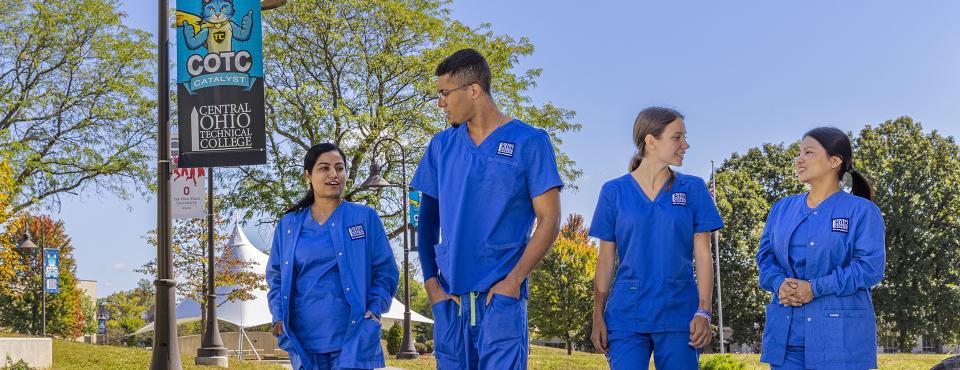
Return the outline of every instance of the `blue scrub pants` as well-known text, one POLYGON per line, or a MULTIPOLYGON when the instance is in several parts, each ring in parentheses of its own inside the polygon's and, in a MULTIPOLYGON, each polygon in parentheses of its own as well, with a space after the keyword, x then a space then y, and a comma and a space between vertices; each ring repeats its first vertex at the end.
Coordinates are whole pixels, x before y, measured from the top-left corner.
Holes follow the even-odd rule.
POLYGON ((518 299, 500 295, 493 295, 490 305, 485 305, 486 293, 471 293, 460 297, 461 305, 452 300, 447 300, 433 304, 434 322, 434 347, 438 370, 501 370, 505 369, 520 370, 527 370, 528 345, 526 297, 518 299))
MULTIPOLYGON (((323 353, 314 353, 308 354, 316 365, 315 369, 300 369, 307 370, 362 370, 360 369, 342 368, 339 366, 339 362, 341 351, 335 351, 337 352, 323 353)), ((369 370, 368 368, 363 370, 369 370)))
POLYGON ((698 361, 698 350, 689 345, 689 332, 637 333, 633 332, 608 330, 609 360, 611 370, 631 369, 648 370, 651 354, 653 354, 656 369, 681 370, 695 370, 699 368, 698 361))
POLYGON ((783 364, 779 366, 771 365, 771 370, 806 370, 805 361, 805 347, 801 346, 786 346, 783 364))

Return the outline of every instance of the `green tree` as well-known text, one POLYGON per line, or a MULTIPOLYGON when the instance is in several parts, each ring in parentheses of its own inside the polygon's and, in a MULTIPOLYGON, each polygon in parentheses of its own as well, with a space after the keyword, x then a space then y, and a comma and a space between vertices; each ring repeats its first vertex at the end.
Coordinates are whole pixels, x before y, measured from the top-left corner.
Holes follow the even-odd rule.
POLYGON ((597 246, 590 242, 582 215, 570 214, 562 228, 560 235, 550 251, 530 275, 530 300, 528 304, 530 323, 535 329, 538 336, 545 338, 558 338, 565 341, 568 355, 572 353, 573 344, 589 337, 589 326, 592 320, 593 298, 593 275, 596 266, 597 246))
MULTIPOLYGON (((274 223, 286 206, 294 203, 304 191, 302 175, 302 155, 312 144, 327 141, 339 144, 347 155, 347 198, 375 205, 384 217, 390 231, 398 226, 401 203, 380 202, 381 196, 393 202, 400 194, 365 192, 358 187, 367 176, 371 160, 383 165, 384 177, 394 183, 400 184, 400 168, 405 165, 409 180, 431 135, 447 126, 442 113, 436 106, 433 70, 443 58, 460 48, 473 47, 485 54, 492 69, 494 96, 506 113, 547 130, 557 144, 561 144, 560 134, 578 130, 581 125, 571 122, 575 112, 549 104, 535 105, 528 95, 542 69, 514 72, 520 58, 532 54, 534 49, 528 39, 493 34, 489 25, 470 27, 449 17, 448 0, 349 0, 344 1, 294 1, 265 15, 264 54, 272 56, 265 60, 268 165, 242 168, 232 173, 229 203, 232 207, 248 210, 248 217, 258 214, 264 217, 264 223, 274 223), (385 137, 396 138, 404 143, 408 161, 404 164, 398 149, 385 145, 373 159, 374 144, 385 137)), ((569 157, 559 151, 557 161, 569 187, 580 174, 569 157)))
MULTIPOLYGON (((207 218, 198 219, 174 220, 171 242, 173 249, 173 268, 177 283, 177 295, 182 298, 188 298, 200 303, 201 312, 205 312, 207 272, 207 218)), ((214 238, 215 254, 215 287, 229 286, 233 288, 225 297, 226 300, 236 301, 249 300, 255 297, 249 292, 255 289, 267 289, 264 273, 247 271, 255 262, 241 260, 233 257, 229 250, 226 223, 218 212, 215 218, 216 229, 214 238)), ((149 276, 156 276, 156 258, 136 270, 149 276)), ((157 244, 156 231, 151 229, 146 236, 148 244, 155 248, 157 244)), ((220 205, 218 200, 214 206, 220 205)), ((200 317, 205 320, 205 314, 200 317)))
POLYGON ((874 302, 882 335, 896 338, 899 349, 905 351, 913 347, 917 335, 932 336, 944 343, 960 339, 960 318, 957 314, 957 305, 960 300, 960 215, 960 149, 953 138, 943 136, 936 132, 924 133, 921 124, 906 116, 883 123, 875 127, 867 126, 855 141, 857 161, 855 167, 864 173, 873 185, 877 204, 883 213, 886 225, 887 261, 885 278, 874 290, 874 302))
MULTIPOLYGON (((77 285, 76 272, 76 262, 73 256, 74 249, 61 221, 55 221, 47 216, 38 216, 24 215, 9 221, 5 233, 0 237, 6 246, 21 241, 28 228, 35 244, 41 248, 51 248, 60 250, 59 293, 46 295, 46 326, 47 334, 56 337, 72 339, 83 335, 87 324, 87 318, 82 306, 82 298, 84 294, 77 285)), ((16 250, 20 264, 14 279, 3 282, 13 294, 0 294, 0 327, 8 328, 21 333, 40 334, 41 300, 41 282, 38 263, 43 254, 36 250, 30 251, 16 250)))
MULTIPOLYGON (((921 125, 907 116, 872 127, 868 125, 854 137, 855 166, 873 185, 876 203, 885 217, 887 266, 884 280, 873 289, 880 336, 895 338, 901 351, 909 351, 918 335, 932 336, 941 342, 960 340, 960 317, 956 316, 956 304, 960 298, 960 219, 956 211, 960 206, 960 149, 954 140, 936 132, 924 133, 921 125)), ((726 225, 721 232, 720 251, 725 323, 734 329, 734 343, 758 343, 763 323, 763 305, 769 301, 771 295, 759 289, 757 271, 754 258, 767 213, 774 202, 783 197, 805 191, 805 187, 796 180, 793 161, 798 151, 798 143, 789 146, 770 144, 748 150, 744 155, 734 154, 722 164, 717 175, 717 203, 726 225)))
MULTIPOLYGON (((10 216, 10 210, 12 197, 16 192, 8 153, 0 148, 0 228, 6 223, 10 216)), ((10 240, 6 238, 0 238, 0 281, 6 282, 14 280, 19 272, 25 271, 20 256, 14 249, 19 239, 10 240)), ((12 295, 18 293, 8 284, 0 284, 0 295, 12 295)))
POLYGON ((725 226, 720 232, 719 251, 721 286, 722 290, 724 325, 733 329, 733 338, 724 338, 733 343, 760 343, 760 337, 764 322, 764 305, 770 301, 770 294, 760 289, 758 273, 755 258, 767 214, 773 203, 785 196, 801 192, 803 188, 793 174, 793 160, 798 152, 799 145, 765 144, 758 148, 750 148, 744 155, 734 154, 719 167, 716 177, 716 190, 717 206, 724 220, 725 226))
POLYGON ((31 0, 27 1, 4 1, 0 15, 0 147, 9 157, 17 192, 11 193, 10 210, 14 215, 38 202, 59 202, 61 196, 91 188, 126 198, 131 190, 147 189, 149 163, 153 152, 147 149, 155 143, 152 134, 155 120, 152 112, 155 106, 148 93, 153 88, 151 64, 154 59, 152 38, 148 33, 123 25, 118 0, 31 0))
POLYGON ((125 291, 119 291, 99 300, 98 304, 105 312, 109 318, 106 323, 106 340, 112 344, 120 344, 133 345, 139 339, 128 335, 148 324, 146 319, 154 304, 155 288, 151 282, 145 279, 141 279, 135 288, 125 291))

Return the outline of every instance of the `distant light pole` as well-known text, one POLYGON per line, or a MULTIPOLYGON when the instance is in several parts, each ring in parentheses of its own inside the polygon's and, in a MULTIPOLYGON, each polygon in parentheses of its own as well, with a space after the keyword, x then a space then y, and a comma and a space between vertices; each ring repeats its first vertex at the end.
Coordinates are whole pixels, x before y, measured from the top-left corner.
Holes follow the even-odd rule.
POLYGON ((400 187, 403 201, 401 203, 403 223, 404 277, 404 303, 403 338, 400 349, 397 355, 397 359, 416 359, 419 355, 415 347, 415 341, 411 334, 411 326, 409 264, 410 245, 407 234, 411 233, 407 211, 407 192, 413 189, 408 186, 405 168, 407 159, 403 146, 399 141, 391 138, 383 138, 374 145, 369 177, 361 184, 361 189, 381 189, 389 187, 400 187), (384 140, 396 144, 401 153, 401 176, 402 185, 397 185, 392 184, 380 176, 380 168, 376 163, 377 149, 384 140))
POLYGON ((41 335, 45 337, 45 294, 43 272, 43 266, 42 249, 32 242, 30 233, 29 232, 29 219, 26 224, 26 232, 24 240, 16 247, 23 251, 25 255, 34 251, 36 251, 38 264, 38 273, 40 285, 41 303, 42 306, 41 311, 41 335))
MULTIPOLYGON (((36 249, 37 259, 37 264, 39 279, 41 302, 40 316, 41 328, 41 336, 46 337, 46 314, 45 310, 46 302, 46 289, 44 284, 45 280, 44 271, 44 261, 43 248, 38 246, 32 242, 30 233, 29 232, 29 221, 25 224, 26 232, 25 239, 16 248, 29 252, 36 249)), ((45 236, 45 227, 41 219, 41 245, 43 245, 45 236)))

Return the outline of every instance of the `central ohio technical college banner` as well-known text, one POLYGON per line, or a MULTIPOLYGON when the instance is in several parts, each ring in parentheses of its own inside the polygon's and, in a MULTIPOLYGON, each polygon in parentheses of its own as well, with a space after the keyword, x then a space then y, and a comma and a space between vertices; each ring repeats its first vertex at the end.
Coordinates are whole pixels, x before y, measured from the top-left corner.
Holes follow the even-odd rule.
POLYGON ((178 0, 176 14, 178 119, 180 148, 179 168, 240 166, 266 163, 265 141, 261 17, 260 0, 178 0))

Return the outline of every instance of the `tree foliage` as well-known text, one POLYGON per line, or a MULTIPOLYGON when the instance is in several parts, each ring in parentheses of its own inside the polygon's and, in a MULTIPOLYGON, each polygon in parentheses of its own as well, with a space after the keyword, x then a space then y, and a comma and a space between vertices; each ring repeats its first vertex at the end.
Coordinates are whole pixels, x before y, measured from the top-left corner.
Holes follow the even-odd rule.
POLYGON ((155 287, 149 280, 141 279, 135 288, 125 291, 119 291, 99 300, 98 303, 108 318, 106 322, 106 332, 105 336, 107 343, 133 345, 140 339, 128 335, 132 333, 146 325, 155 301, 155 287))
MULTIPOLYGON (((519 58, 533 53, 533 45, 526 39, 493 34, 488 25, 470 27, 449 17, 448 1, 349 0, 345 1, 294 1, 265 15, 264 54, 272 56, 265 61, 268 165, 242 168, 228 182, 235 183, 228 202, 233 207, 261 215, 265 223, 274 223, 286 207, 294 203, 306 189, 303 179, 302 155, 313 143, 326 142, 338 143, 347 155, 347 198, 373 205, 383 214, 390 231, 400 224, 400 194, 366 192, 358 187, 367 176, 370 162, 383 165, 383 176, 394 184, 401 184, 401 167, 405 166, 408 182, 429 138, 447 125, 435 101, 434 68, 443 58, 460 48, 473 47, 485 54, 492 69, 494 96, 506 113, 547 130, 557 144, 561 144, 560 134, 578 130, 581 125, 571 122, 575 112, 549 104, 535 105, 527 94, 535 85, 540 69, 515 72, 519 58), (385 143, 374 153, 376 143, 385 138, 395 138, 404 144, 405 163, 399 148, 385 143)), ((572 160, 560 151, 558 158, 561 171, 569 185, 580 175, 572 160)))
MULTIPOLYGON (((205 293, 207 276, 207 218, 198 219, 174 220, 171 241, 173 252, 173 263, 174 275, 177 282, 177 295, 182 298, 188 298, 200 303, 202 312, 206 309, 206 297, 205 293)), ((234 288, 223 298, 230 301, 249 300, 255 298, 250 292, 255 289, 267 289, 264 273, 247 271, 255 262, 234 258, 230 251, 226 223, 217 212, 215 219, 214 243, 215 249, 215 287, 230 287, 234 288)), ((136 271, 151 276, 157 275, 155 258, 136 271)), ((157 243, 156 230, 150 230, 146 237, 148 244, 156 248, 157 243)))
MULTIPOLYGON (((46 295, 46 330, 48 335, 63 338, 75 338, 87 333, 89 328, 89 307, 84 307, 82 303, 85 295, 77 285, 76 271, 77 265, 73 255, 74 248, 65 232, 62 221, 55 221, 47 216, 21 215, 9 221, 5 232, 0 236, 6 249, 22 241, 28 229, 34 243, 41 248, 60 249, 59 293, 46 295)), ((37 335, 41 334, 41 287, 40 268, 38 258, 42 258, 42 253, 37 250, 27 251, 19 249, 13 249, 14 258, 2 261, 3 264, 13 264, 15 273, 12 279, 4 282, 6 289, 0 295, 0 326, 17 332, 37 335)))
MULTIPOLYGON (((885 278, 873 291, 881 339, 894 338, 900 350, 909 351, 918 335, 929 336, 944 344, 960 339, 960 318, 956 314, 956 305, 960 300, 960 219, 956 210, 960 208, 960 149, 954 140, 935 132, 925 133, 920 124, 906 116, 875 126, 867 126, 853 137, 855 166, 873 185, 876 203, 885 218, 887 263, 885 278)), ((774 202, 785 196, 806 191, 796 179, 793 162, 798 152, 798 142, 790 145, 768 144, 748 150, 744 155, 734 154, 721 165, 717 175, 717 203, 726 225, 721 231, 720 253, 725 325, 734 328, 734 343, 759 343, 763 322, 763 306, 771 296, 759 288, 755 256, 767 213, 774 202)))
POLYGON ((581 215, 573 214, 568 216, 560 235, 550 251, 530 275, 529 281, 531 298, 528 303, 530 323, 535 329, 537 336, 544 338, 557 338, 566 342, 569 355, 574 343, 582 343, 589 335, 593 306, 593 276, 596 266, 597 246, 591 243, 581 215))
POLYGON ((942 343, 955 343, 960 337, 960 318, 957 314, 960 300, 960 177, 960 149, 955 141, 936 132, 924 133, 921 124, 906 116, 863 129, 856 141, 857 168, 871 181, 875 191, 876 202, 884 216, 886 224, 887 262, 885 278, 874 291, 874 301, 881 327, 881 335, 895 338, 900 350, 907 351, 915 345, 914 339, 919 335, 929 336, 942 343))
POLYGON ((17 191, 10 194, 10 212, 15 214, 38 202, 47 201, 59 202, 61 195, 74 194, 89 188, 127 198, 132 189, 146 189, 148 167, 155 124, 152 112, 155 106, 148 93, 153 88, 151 63, 154 59, 153 46, 149 33, 123 25, 118 0, 31 0, 27 1, 5 1, 0 16, 0 150, 4 151, 13 170, 12 178, 17 191))

